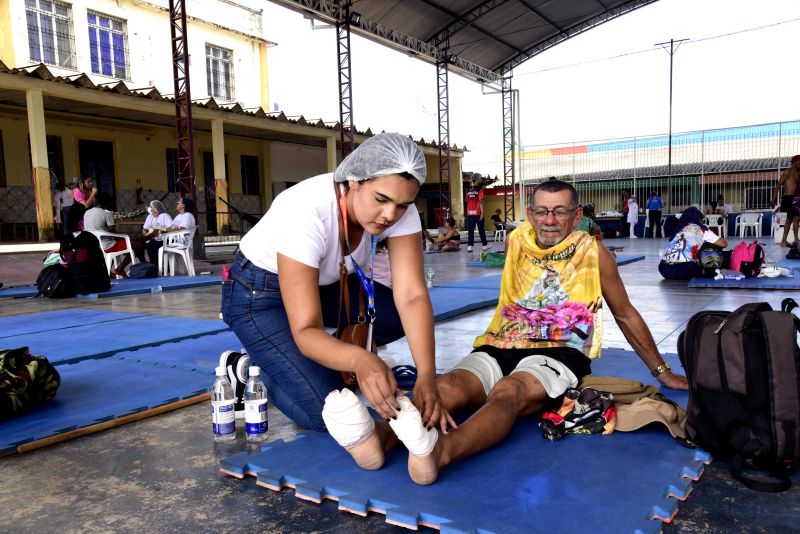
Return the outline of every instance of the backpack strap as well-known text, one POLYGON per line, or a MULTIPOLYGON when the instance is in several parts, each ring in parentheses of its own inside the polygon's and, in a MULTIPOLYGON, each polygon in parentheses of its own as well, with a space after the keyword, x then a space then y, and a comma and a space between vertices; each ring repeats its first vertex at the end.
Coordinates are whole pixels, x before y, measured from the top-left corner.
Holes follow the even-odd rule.
POLYGON ((745 461, 745 457, 738 453, 732 460, 730 471, 733 477, 741 482, 750 489, 763 492, 777 493, 785 491, 791 487, 791 480, 786 472, 782 472, 777 468, 773 467, 769 471, 770 476, 777 480, 758 480, 749 476, 744 474, 745 461))

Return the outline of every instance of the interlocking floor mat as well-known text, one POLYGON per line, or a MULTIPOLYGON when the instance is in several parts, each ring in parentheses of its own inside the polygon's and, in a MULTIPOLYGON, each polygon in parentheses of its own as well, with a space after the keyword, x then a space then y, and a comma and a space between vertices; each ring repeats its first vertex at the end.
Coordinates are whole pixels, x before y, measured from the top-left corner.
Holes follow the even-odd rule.
MULTIPOLYGON (((639 261, 646 259, 644 255, 624 255, 618 254, 616 257, 616 262, 618 266, 622 266, 639 261)), ((467 264, 468 267, 488 267, 485 262, 479 261, 469 261, 467 264)), ((502 267, 493 267, 498 268, 502 269, 502 267)))
MULTIPOLYGON (((84 295, 77 295, 77 298, 87 298, 94 299, 147 293, 157 286, 161 286, 162 291, 168 291, 221 284, 221 276, 175 276, 173 277, 161 277, 146 279, 122 279, 112 281, 113 285, 109 291, 101 293, 95 293, 84 295)), ((0 289, 0 299, 26 298, 35 296, 38 288, 34 285, 28 285, 9 288, 0 289)))
MULTIPOLYGON (((121 350, 129 350, 229 330, 223 321, 162 316, 143 316, 143 315, 95 324, 83 324, 51 330, 20 335, 8 339, 6 345, 13 348, 27 346, 32 354, 46 356, 55 366, 89 359, 103 358, 121 350)), ((32 320, 40 314, 31 314, 32 320)))
POLYGON ((74 308, 68 309, 6 317, 0 318, 0 338, 5 338, 34 333, 59 330, 65 328, 98 324, 111 323, 115 321, 137 317, 143 317, 143 315, 102 310, 96 310, 74 308))
POLYGON ((207 374, 179 369, 153 365, 129 360, 107 358, 99 360, 89 360, 57 367, 61 380, 61 385, 54 400, 25 412, 20 416, 0 424, 0 454, 12 453, 22 446, 106 423, 115 427, 114 422, 131 415, 173 405, 185 399, 190 399, 207 392, 213 381, 207 374))
POLYGON ((774 278, 764 277, 746 278, 739 280, 715 280, 712 278, 692 278, 688 283, 688 288, 726 288, 749 289, 774 289, 783 290, 800 289, 800 269, 793 271, 795 276, 789 277, 778 277, 774 278))
MULTIPOLYGON (((669 521, 677 514, 678 499, 685 499, 691 490, 691 480, 699 478, 709 458, 704 452, 685 448, 672 439, 663 428, 649 427, 631 433, 617 432, 610 436, 570 435, 555 443, 542 439, 536 419, 521 419, 506 440, 493 449, 456 463, 443 470, 438 481, 430 486, 418 486, 409 479, 406 466, 407 453, 397 449, 388 454, 386 465, 378 471, 364 471, 326 434, 309 432, 290 442, 272 442, 258 454, 239 454, 221 461, 222 472, 238 477, 256 475, 257 484, 275 490, 292 487, 299 498, 317 502, 327 499, 338 501, 340 509, 362 515, 372 510, 385 514, 387 522, 414 529, 423 524, 447 532, 601 532, 660 533, 662 521, 669 521)), ((598 361, 593 374, 612 374, 634 378, 646 377, 648 371, 635 354, 614 349, 604 351, 604 365, 598 361)), ((667 360, 678 367, 676 355, 667 355, 667 360)))
MULTIPOLYGON (((219 333, 207 335, 172 343, 165 343, 161 345, 133 350, 118 352, 112 358, 116 358, 167 367, 171 367, 191 371, 195 371, 213 376, 215 367, 219 365, 219 357, 224 351, 229 350, 239 351, 242 347, 241 342, 231 330, 219 333)), ((209 385, 214 379, 209 378, 209 385)))

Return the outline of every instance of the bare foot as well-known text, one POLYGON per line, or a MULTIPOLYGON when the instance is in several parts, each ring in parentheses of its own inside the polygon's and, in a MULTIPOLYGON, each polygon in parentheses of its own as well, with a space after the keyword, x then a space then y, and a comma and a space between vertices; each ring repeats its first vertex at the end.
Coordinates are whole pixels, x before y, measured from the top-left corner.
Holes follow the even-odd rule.
POLYGON ((345 448, 361 468, 367 470, 375 470, 379 469, 383 466, 385 459, 383 447, 379 436, 377 432, 373 431, 358 443, 345 448))
POLYGON ((428 485, 434 483, 437 479, 441 467, 440 462, 445 436, 440 436, 432 451, 426 455, 416 455, 409 452, 408 465, 408 469, 410 477, 416 484, 423 485, 428 485))
POLYGON ((788 247, 788 243, 786 242, 781 242, 779 245, 783 247, 788 247))

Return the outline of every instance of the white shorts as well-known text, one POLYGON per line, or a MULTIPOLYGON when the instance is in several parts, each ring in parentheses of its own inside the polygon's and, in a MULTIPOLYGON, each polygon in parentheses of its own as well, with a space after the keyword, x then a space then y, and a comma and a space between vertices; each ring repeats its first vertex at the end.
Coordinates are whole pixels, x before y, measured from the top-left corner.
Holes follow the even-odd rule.
MULTIPOLYGON (((563 394, 567 389, 577 387, 578 380, 574 373, 563 363, 553 358, 535 354, 522 358, 510 374, 518 372, 526 372, 534 376, 542 385, 550 398, 556 398, 563 394)), ((472 352, 456 365, 453 369, 461 369, 471 372, 481 381, 487 396, 503 375, 501 368, 496 359, 485 352, 472 352)))

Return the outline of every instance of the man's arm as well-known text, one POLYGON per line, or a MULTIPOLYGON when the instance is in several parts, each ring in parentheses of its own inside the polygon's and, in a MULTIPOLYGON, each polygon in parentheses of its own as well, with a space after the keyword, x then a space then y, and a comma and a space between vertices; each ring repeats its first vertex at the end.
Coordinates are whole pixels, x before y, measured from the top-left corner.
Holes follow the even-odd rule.
POLYGON ((773 188, 771 207, 775 208, 778 202, 778 196, 780 189, 789 177, 789 170, 784 171, 775 187, 773 188))
MULTIPOLYGON (((603 295, 610 310, 626 339, 650 371, 664 364, 663 360, 654 341, 651 333, 641 316, 631 303, 619 274, 615 261, 611 254, 603 244, 599 243, 598 248, 600 262, 601 284, 603 295)), ((668 370, 661 373, 657 378, 663 385, 675 389, 688 389, 688 384, 685 376, 679 375, 668 370)))

